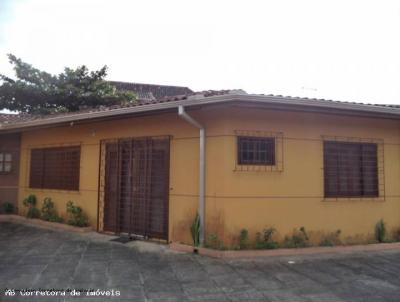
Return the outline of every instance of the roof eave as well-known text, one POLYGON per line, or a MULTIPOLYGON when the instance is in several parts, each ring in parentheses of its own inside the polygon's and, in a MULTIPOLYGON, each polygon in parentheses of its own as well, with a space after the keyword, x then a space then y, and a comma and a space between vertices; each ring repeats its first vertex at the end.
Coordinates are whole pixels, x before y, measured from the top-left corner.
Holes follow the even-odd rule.
POLYGON ((296 99, 277 96, 243 95, 244 94, 229 94, 193 99, 188 98, 183 100, 144 105, 132 107, 115 109, 104 111, 97 111, 85 113, 80 113, 57 117, 12 124, 0 124, 0 132, 12 130, 23 130, 28 128, 83 121, 87 120, 107 118, 121 115, 122 116, 134 114, 156 112, 176 108, 182 105, 186 107, 215 104, 227 102, 249 102, 261 104, 271 104, 287 106, 289 110, 291 106, 302 106, 307 112, 307 108, 335 109, 350 112, 360 112, 400 119, 400 109, 375 106, 352 103, 345 103, 321 101, 313 99, 296 99))

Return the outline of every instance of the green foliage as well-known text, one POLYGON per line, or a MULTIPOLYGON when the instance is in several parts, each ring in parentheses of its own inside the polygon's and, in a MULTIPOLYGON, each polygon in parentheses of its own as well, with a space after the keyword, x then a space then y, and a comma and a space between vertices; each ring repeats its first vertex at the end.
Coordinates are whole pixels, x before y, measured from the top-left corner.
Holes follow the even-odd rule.
POLYGON ((43 202, 43 203, 41 211, 41 219, 52 222, 62 222, 63 220, 57 213, 54 207, 54 203, 51 198, 47 197, 46 197, 43 202))
POLYGON ((40 213, 39 209, 38 209, 35 207, 30 207, 28 210, 27 214, 27 218, 40 218, 40 213))
POLYGON ((50 216, 49 215, 48 220, 50 222, 54 222, 61 223, 65 220, 57 214, 54 214, 50 216))
POLYGON ((301 227, 298 231, 296 228, 291 236, 286 236, 283 243, 284 247, 289 248, 296 248, 307 247, 310 245, 309 242, 309 238, 307 233, 304 227, 301 227))
POLYGON ((334 232, 328 234, 323 237, 319 245, 322 246, 330 246, 341 245, 342 243, 340 239, 341 230, 339 229, 334 232))
POLYGON ((375 226, 375 239, 380 243, 384 242, 386 238, 386 226, 382 218, 381 220, 379 220, 375 226))
POLYGON ((88 219, 86 215, 83 212, 82 208, 78 206, 74 205, 72 201, 68 201, 67 206, 66 204, 67 212, 67 217, 68 215, 67 223, 71 225, 82 227, 84 227, 88 226, 88 219))
POLYGON ((55 213, 54 203, 51 198, 47 197, 45 199, 44 197, 43 204, 41 210, 41 215, 42 219, 48 221, 50 216, 54 215, 55 213))
POLYGON ((27 218, 39 218, 40 216, 40 211, 35 207, 37 202, 37 199, 35 195, 31 194, 30 195, 26 197, 23 201, 23 205, 28 208, 28 210, 26 214, 27 218))
POLYGON ((16 76, 16 80, 0 74, 0 109, 6 109, 28 113, 45 114, 57 112, 68 112, 77 111, 82 107, 89 107, 106 106, 131 103, 136 102, 136 97, 134 93, 118 89, 110 83, 104 80, 107 74, 107 66, 102 67, 100 70, 90 72, 86 66, 80 66, 75 69, 65 68, 63 73, 55 75, 37 69, 13 55, 8 55, 9 62, 13 65, 16 76))
POLYGON ((205 247, 214 249, 219 250, 224 250, 225 248, 223 242, 218 236, 217 234, 210 234, 207 239, 205 243, 205 247))
POLYGON ((23 205, 27 207, 35 207, 37 202, 37 199, 35 195, 31 194, 28 197, 23 200, 23 205))
POLYGON ((243 229, 240 231, 239 240, 239 248, 242 249, 247 249, 249 245, 248 235, 248 231, 247 229, 243 229))
POLYGON ((14 211, 14 204, 9 202, 4 202, 2 206, 3 208, 4 213, 9 214, 13 213, 14 211))
POLYGON ((193 241, 193 245, 197 248, 200 244, 200 227, 201 229, 200 222, 200 217, 198 213, 196 213, 196 215, 194 219, 190 229, 193 241))
POLYGON ((262 235, 260 232, 256 233, 256 237, 255 246, 256 249, 275 249, 279 247, 279 243, 273 240, 273 236, 276 232, 276 229, 271 227, 271 228, 265 228, 262 235))

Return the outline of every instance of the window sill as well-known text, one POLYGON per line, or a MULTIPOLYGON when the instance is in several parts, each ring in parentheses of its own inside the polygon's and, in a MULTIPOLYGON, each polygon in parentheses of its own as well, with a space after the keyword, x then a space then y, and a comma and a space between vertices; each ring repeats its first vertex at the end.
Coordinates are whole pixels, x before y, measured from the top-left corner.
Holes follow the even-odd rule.
POLYGON ((233 170, 233 172, 282 172, 282 168, 276 165, 237 165, 233 170))
POLYGON ((335 197, 325 197, 321 200, 324 202, 383 202, 385 201, 385 197, 383 196, 379 196, 381 197, 335 197))
POLYGON ((80 191, 70 190, 53 189, 37 188, 25 188, 25 191, 43 192, 57 193, 70 194, 74 194, 79 195, 80 193, 80 191))

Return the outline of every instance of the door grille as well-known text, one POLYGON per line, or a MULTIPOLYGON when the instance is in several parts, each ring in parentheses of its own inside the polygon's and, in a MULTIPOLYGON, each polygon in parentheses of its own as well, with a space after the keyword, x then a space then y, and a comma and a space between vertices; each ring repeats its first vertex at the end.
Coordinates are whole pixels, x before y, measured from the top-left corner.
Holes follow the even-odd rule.
POLYGON ((167 240, 168 234, 168 206, 169 184, 169 155, 170 141, 169 137, 147 137, 112 140, 105 140, 101 142, 100 192, 100 200, 99 204, 103 211, 99 211, 99 221, 104 222, 98 229, 118 233, 124 233, 167 240))

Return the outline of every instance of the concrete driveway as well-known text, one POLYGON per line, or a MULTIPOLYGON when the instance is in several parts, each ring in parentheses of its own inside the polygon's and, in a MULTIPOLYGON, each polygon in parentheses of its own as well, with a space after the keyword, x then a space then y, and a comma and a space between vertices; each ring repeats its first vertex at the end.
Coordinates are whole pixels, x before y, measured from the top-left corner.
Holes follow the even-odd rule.
POLYGON ((291 301, 400 301, 400 251, 392 251, 364 254, 353 254, 337 256, 317 256, 228 261, 204 257, 170 252, 165 246, 154 244, 134 242, 127 245, 109 241, 111 237, 94 233, 88 234, 78 234, 47 230, 15 224, 2 222, 0 226, 0 285, 2 289, 0 301, 291 301), (98 296, 89 298, 83 291, 79 297, 67 292, 65 296, 41 296, 45 291, 35 293, 25 292, 23 297, 18 291, 8 291, 8 297, 4 293, 5 288, 10 289, 60 290, 75 289, 75 294, 81 289, 93 289, 98 296))

